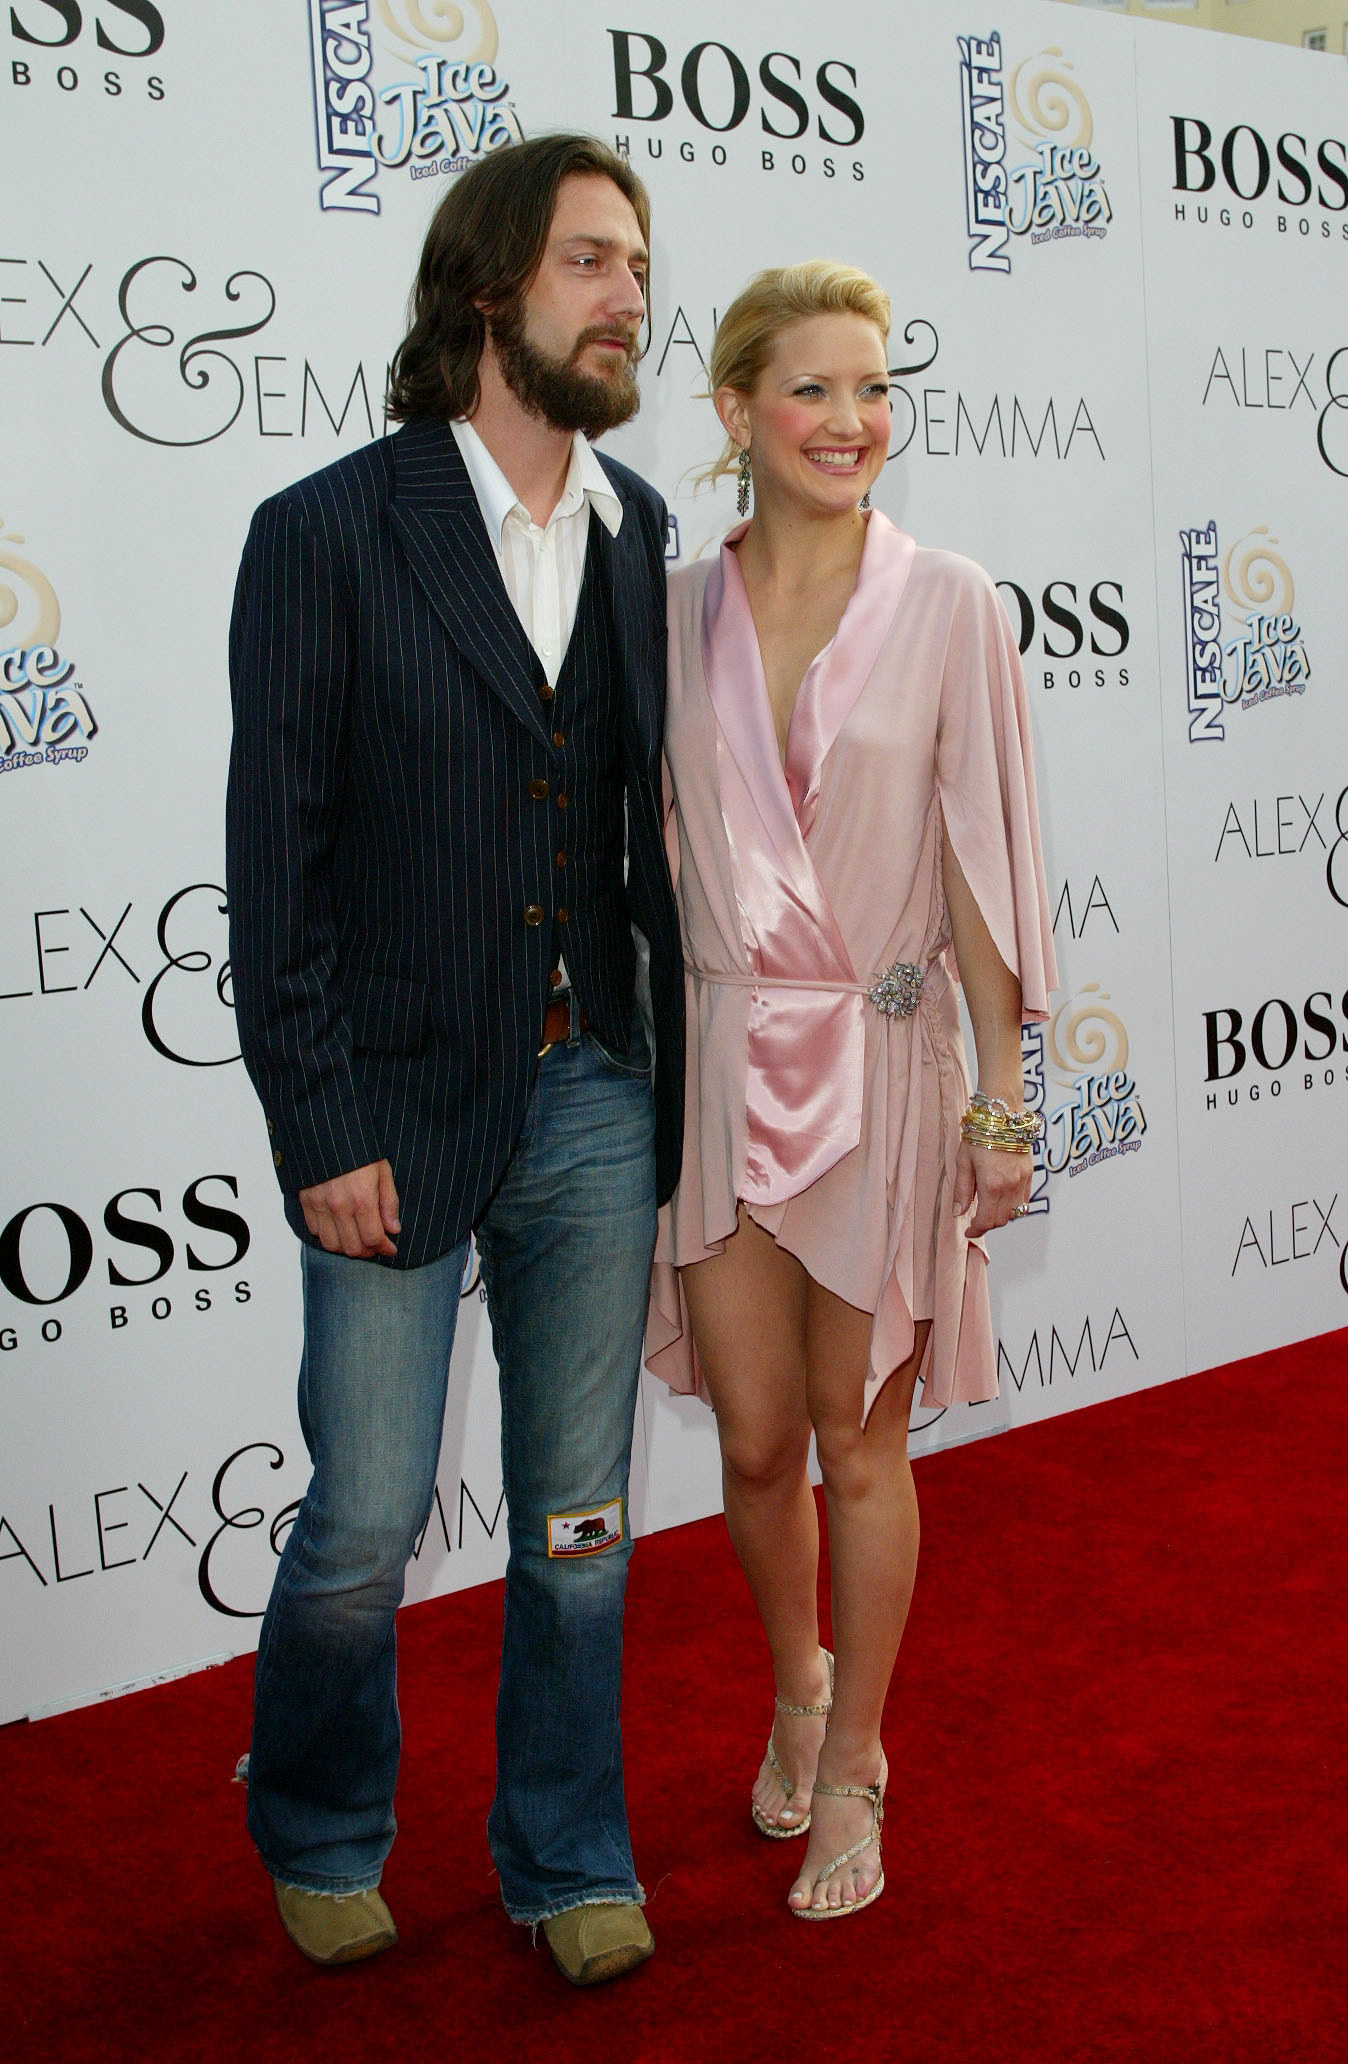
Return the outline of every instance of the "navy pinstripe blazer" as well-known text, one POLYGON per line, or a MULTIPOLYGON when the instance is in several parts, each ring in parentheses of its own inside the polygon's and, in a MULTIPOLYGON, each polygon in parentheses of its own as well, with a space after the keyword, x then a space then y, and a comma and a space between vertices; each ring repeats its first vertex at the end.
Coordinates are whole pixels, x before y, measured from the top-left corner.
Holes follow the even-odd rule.
MULTIPOLYGON (((244 1059, 265 1109, 290 1224, 304 1236, 298 1190, 387 1156, 402 1205, 397 1266, 422 1265, 461 1240, 489 1202, 518 1136, 532 1084, 551 963, 555 822, 528 792, 541 776, 554 790, 561 764, 537 692, 539 665, 506 592, 464 462, 446 425, 418 420, 268 499, 254 515, 239 574, 229 646, 235 729, 226 818, 233 988, 244 1059), (545 922, 525 924, 525 906, 542 905, 545 922)), ((662 1202, 678 1179, 683 1105, 683 989, 677 921, 663 849, 659 762, 664 700, 664 507, 654 490, 623 466, 602 458, 625 513, 617 538, 592 523, 622 670, 630 915, 648 939, 656 1042, 656 1177, 662 1202)))

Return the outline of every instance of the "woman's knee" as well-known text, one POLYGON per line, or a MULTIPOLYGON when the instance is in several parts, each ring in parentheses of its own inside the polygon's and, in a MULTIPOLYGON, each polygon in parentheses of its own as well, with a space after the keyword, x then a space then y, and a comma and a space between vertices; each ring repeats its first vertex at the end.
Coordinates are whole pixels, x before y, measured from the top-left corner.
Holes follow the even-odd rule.
POLYGON ((808 1426, 800 1428, 721 1428, 721 1452, 726 1475, 738 1486, 750 1491, 774 1489, 804 1473, 808 1457, 809 1431, 808 1426))
POLYGON ((855 1500, 867 1497, 880 1482, 892 1482, 898 1472, 907 1469, 906 1428, 901 1443, 886 1439, 879 1429, 828 1421, 815 1425, 816 1448, 825 1492, 834 1499, 855 1500))

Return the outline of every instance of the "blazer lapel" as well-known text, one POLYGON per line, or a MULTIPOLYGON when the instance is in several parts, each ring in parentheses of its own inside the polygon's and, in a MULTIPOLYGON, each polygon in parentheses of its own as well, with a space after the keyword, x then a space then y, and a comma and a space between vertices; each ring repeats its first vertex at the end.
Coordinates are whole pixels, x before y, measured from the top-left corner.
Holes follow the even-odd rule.
POLYGON ((428 599, 466 660, 537 738, 549 742, 537 690, 543 671, 505 588, 474 491, 451 431, 443 424, 420 419, 406 425, 393 441, 395 490, 389 513, 392 526, 428 599))
POLYGON ((615 538, 592 510, 590 530, 606 592, 625 691, 625 714, 642 764, 649 760, 658 746, 659 717, 655 675, 656 662, 649 618, 639 607, 646 580, 638 528, 639 516, 615 481, 615 489, 623 503, 624 519, 615 538))

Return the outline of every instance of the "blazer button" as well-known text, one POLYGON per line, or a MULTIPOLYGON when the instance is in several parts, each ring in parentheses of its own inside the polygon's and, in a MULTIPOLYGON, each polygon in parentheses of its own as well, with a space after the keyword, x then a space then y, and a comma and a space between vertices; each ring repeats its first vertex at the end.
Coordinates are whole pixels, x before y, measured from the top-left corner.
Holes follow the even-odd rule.
POLYGON ((565 851, 559 850, 555 857, 557 868, 564 868, 567 863, 567 855, 565 851))
POLYGON ((267 1121, 267 1128, 269 1135, 275 1135, 275 1123, 269 1119, 267 1121))
POLYGON ((530 797, 535 800, 545 800, 549 796, 550 790, 549 782, 545 778, 537 777, 530 781, 529 786, 530 797))
POLYGON ((556 919, 559 924, 565 924, 568 920, 568 910, 564 907, 559 907, 556 912, 556 919))
POLYGON ((544 918, 544 912, 542 906, 531 903, 525 906, 523 912, 523 920, 526 926, 535 928, 541 926, 544 918))
POLYGON ((283 1164, 283 1156, 281 1150, 276 1149, 273 1155, 274 1165, 279 1169, 283 1164))
POLYGON ((556 797, 556 806, 558 810, 565 810, 568 805, 568 798, 565 791, 559 791, 556 797))

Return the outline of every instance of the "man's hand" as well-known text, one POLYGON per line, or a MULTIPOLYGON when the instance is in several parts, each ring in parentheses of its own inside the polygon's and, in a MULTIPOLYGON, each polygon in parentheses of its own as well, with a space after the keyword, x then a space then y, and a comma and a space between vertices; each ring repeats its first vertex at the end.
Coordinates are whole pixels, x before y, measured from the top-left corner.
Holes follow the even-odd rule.
POLYGON ((307 1227, 327 1252, 365 1259, 396 1254, 391 1236, 400 1232, 399 1202, 389 1162, 385 1158, 323 1183, 299 1190, 299 1200, 307 1227))

